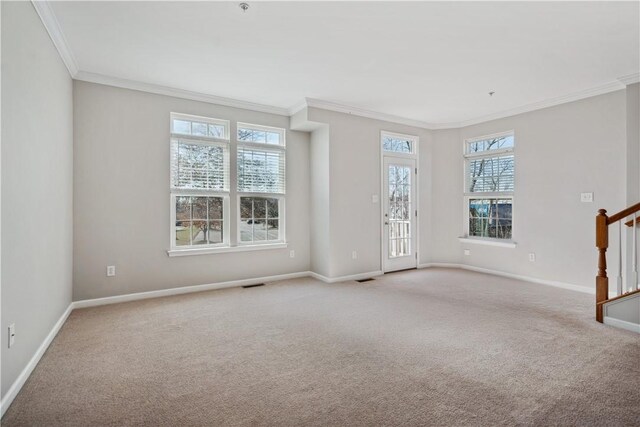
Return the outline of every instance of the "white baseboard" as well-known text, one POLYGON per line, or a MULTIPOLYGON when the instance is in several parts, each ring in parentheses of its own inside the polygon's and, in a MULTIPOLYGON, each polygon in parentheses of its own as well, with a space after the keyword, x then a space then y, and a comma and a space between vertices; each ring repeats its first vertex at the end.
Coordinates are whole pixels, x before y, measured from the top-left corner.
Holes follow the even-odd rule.
POLYGON ((379 270, 375 271, 351 275, 334 277, 330 277, 324 276, 314 272, 309 272, 308 274, 309 276, 322 281, 326 283, 333 283, 347 281, 359 280, 368 278, 382 275, 384 273, 379 270))
MULTIPOLYGON (((307 271, 256 278, 182 287, 153 291, 129 294, 72 302, 59 319, 24 369, 2 399, 0 403, 0 417, 4 414, 22 387, 68 317, 72 310, 79 308, 84 308, 125 302, 153 298, 243 286, 260 283, 272 282, 309 276, 327 283, 333 283, 345 281, 358 280, 383 275, 381 270, 336 277, 327 277, 314 272, 307 271)), ((448 263, 428 263, 418 265, 418 268, 440 267, 445 268, 456 268, 490 274, 582 292, 595 293, 592 289, 565 283, 540 279, 460 264, 448 263)), ((626 329, 637 331, 640 326, 610 318, 605 318, 605 323, 626 329)))
POLYGON ((73 309, 73 303, 71 303, 58 320, 53 327, 30 360, 14 382, 0 402, 0 417, 2 417, 13 401, 29 377, 68 317, 73 309))
POLYGON ((449 263, 428 263, 424 264, 420 264, 417 268, 428 268, 432 267, 449 268, 454 268, 489 274, 534 283, 561 288, 584 293, 595 294, 595 288, 586 287, 573 284, 536 278, 532 277, 494 270, 471 266, 463 264, 449 263))
POLYGON ((463 264, 451 263, 425 263, 421 264, 418 264, 417 268, 419 269, 428 268, 451 268, 462 269, 465 267, 463 264))
POLYGON ((271 282, 311 276, 309 271, 300 272, 257 278, 183 287, 123 295, 71 302, 69 306, 58 320, 29 362, 14 382, 0 402, 0 417, 2 417, 15 398, 61 328, 70 314, 74 309, 98 306, 145 299, 205 291, 210 290, 244 286, 253 284, 271 282))
POLYGON ((181 287, 152 291, 128 294, 100 298, 76 301, 72 303, 74 309, 91 307, 119 303, 139 300, 205 291, 245 286, 254 284, 272 282, 310 276, 311 272, 306 271, 279 275, 248 279, 237 280, 217 283, 181 287))
POLYGON ((637 324, 610 317, 604 316, 603 323, 607 325, 619 328, 638 333, 640 334, 640 324, 637 324))

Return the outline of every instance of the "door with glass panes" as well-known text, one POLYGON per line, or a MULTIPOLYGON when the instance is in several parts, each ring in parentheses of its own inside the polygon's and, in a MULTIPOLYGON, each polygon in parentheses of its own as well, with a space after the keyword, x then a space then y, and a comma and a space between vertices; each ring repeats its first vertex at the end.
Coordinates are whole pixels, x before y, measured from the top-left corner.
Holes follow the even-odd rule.
POLYGON ((383 267, 385 272, 413 268, 417 267, 416 244, 416 218, 417 214, 416 195, 416 166, 415 159, 385 156, 383 163, 383 259, 383 267))

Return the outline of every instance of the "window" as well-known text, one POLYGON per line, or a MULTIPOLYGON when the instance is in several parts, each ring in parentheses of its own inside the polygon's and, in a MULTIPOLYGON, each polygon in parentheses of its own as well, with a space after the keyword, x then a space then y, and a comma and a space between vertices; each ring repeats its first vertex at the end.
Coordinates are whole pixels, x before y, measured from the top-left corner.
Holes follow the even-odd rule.
POLYGON ((230 140, 230 121, 172 113, 170 117, 171 139, 171 250, 218 248, 279 242, 284 242, 284 227, 282 222, 285 190, 285 129, 238 123, 236 141, 230 140), (230 171, 230 157, 237 152, 237 171, 230 171), (231 203, 237 203, 237 218, 230 218, 231 203), (231 191, 231 182, 237 183, 237 191, 231 191), (236 232, 231 234, 233 224, 237 225, 236 232))
POLYGON ((267 144, 284 146, 284 129, 271 127, 254 125, 243 123, 238 123, 238 134, 237 138, 239 142, 254 142, 267 144))
POLYGON ((285 135, 283 129, 254 125, 243 123, 238 123, 237 137, 238 141, 237 156, 237 176, 239 203, 239 244, 255 244, 284 241, 283 228, 280 220, 283 209, 285 190, 285 135))
POLYGON ((279 215, 280 209, 280 198, 250 197, 240 197, 240 228, 239 232, 240 238, 240 242, 244 243, 248 242, 275 241, 281 240, 279 215))
POLYGON ((171 248, 206 247, 224 246, 228 243, 228 223, 227 215, 229 199, 229 122, 227 121, 175 114, 171 114, 171 198, 172 202, 171 241, 171 248))
POLYGON ((512 132, 465 140, 465 197, 466 235, 470 237, 508 240, 512 240, 512 221, 514 182, 514 147, 515 139, 512 132))
POLYGON ((388 152, 392 152, 398 154, 415 154, 415 146, 417 142, 417 137, 413 136, 392 133, 382 131, 382 145, 383 151, 388 152))

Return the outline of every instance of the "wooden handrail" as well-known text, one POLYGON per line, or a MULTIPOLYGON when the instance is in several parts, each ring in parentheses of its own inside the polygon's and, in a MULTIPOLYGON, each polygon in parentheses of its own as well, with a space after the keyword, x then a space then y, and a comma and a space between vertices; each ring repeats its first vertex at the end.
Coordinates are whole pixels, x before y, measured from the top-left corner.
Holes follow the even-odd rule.
POLYGON ((625 218, 630 215, 636 212, 640 211, 640 203, 631 206, 615 214, 608 217, 607 221, 607 225, 609 225, 614 223, 620 220, 625 218))
POLYGON ((640 293, 640 289, 636 289, 636 290, 628 292, 606 300, 605 301, 597 302, 598 305, 600 305, 630 296, 635 294, 640 293))
MULTIPOLYGON (((603 323, 603 309, 604 303, 638 292, 638 288, 634 291, 619 295, 615 298, 609 299, 609 280, 607 276, 607 265, 606 254, 609 244, 608 238, 609 234, 609 226, 628 217, 640 211, 640 203, 637 203, 609 217, 605 209, 600 209, 596 217, 596 246, 598 250, 598 272, 596 278, 596 321, 603 323)), ((636 256, 636 231, 634 227, 633 234, 633 265, 635 277, 634 284, 638 279, 637 275, 636 256)), ((620 270, 618 277, 618 293, 622 292, 622 275, 620 270)), ((629 227, 634 225, 634 219, 625 223, 629 227)), ((636 224, 640 223, 640 215, 636 215, 635 220, 636 224)), ((622 265, 621 257, 618 262, 622 265)), ((622 247, 620 243, 620 252, 622 247)))

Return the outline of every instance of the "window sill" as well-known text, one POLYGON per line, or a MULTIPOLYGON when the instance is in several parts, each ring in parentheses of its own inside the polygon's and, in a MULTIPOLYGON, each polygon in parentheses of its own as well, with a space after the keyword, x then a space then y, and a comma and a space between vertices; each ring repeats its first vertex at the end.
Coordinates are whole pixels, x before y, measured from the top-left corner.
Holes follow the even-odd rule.
POLYGON ((288 244, 286 243, 275 243, 271 244, 246 245, 230 247, 226 246, 222 247, 194 248, 184 249, 176 249, 168 250, 167 253, 169 257, 173 257, 197 255, 202 255, 222 253, 245 252, 265 250, 276 249, 282 249, 287 248, 288 244))
POLYGON ((473 238, 469 237, 459 237, 458 240, 463 243, 468 243, 485 245, 492 246, 510 248, 516 248, 517 245, 516 242, 509 240, 503 240, 505 241, 494 239, 473 238))

